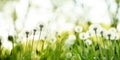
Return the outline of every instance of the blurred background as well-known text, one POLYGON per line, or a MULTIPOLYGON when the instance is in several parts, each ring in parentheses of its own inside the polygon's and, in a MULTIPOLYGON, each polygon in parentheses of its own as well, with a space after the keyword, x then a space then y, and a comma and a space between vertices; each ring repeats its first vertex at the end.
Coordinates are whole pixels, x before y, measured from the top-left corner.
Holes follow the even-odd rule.
MULTIPOLYGON (((24 37, 24 32, 26 31, 30 31, 37 27, 39 24, 43 24, 46 28, 47 31, 49 31, 49 36, 50 35, 54 35, 56 32, 57 31, 61 32, 64 31, 68 31, 72 29, 76 24, 76 23, 81 24, 91 23, 95 23, 109 25, 112 27, 114 27, 118 30, 120 31, 120 6, 120 0, 0 0, 0 36, 2 37, 4 44, 4 45, 7 49, 11 43, 8 42, 6 37, 9 35, 17 35, 20 37, 24 37)), ((47 33, 44 34, 46 34, 48 35, 47 33)))

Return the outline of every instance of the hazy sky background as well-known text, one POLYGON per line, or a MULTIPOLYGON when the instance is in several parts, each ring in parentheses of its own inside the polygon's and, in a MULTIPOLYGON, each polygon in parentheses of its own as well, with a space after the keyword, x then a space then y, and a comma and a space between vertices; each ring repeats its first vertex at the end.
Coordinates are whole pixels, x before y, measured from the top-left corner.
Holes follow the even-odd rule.
MULTIPOLYGON (((101 23, 101 22, 106 24, 110 24, 110 19, 105 0, 24 0, 20 0, 20 1, 16 3, 14 2, 10 2, 4 5, 6 6, 3 7, 3 11, 0 11, 0 35, 4 37, 4 40, 6 38, 8 34, 14 35, 13 23, 11 15, 11 12, 15 9, 17 13, 18 17, 17 21, 16 22, 16 26, 18 30, 32 30, 34 28, 40 23, 48 24, 46 23, 51 22, 53 22, 48 26, 52 29, 49 31, 59 30, 63 31, 64 30, 69 30, 74 26, 73 23, 78 20, 83 21, 83 20, 85 21, 89 20, 94 23, 101 23), (29 2, 30 1, 31 5, 31 6, 28 11, 27 9, 29 2), (25 28, 23 29, 23 23, 25 23, 25 28), (58 7, 56 10, 53 8, 58 7), (69 23, 67 22, 65 21, 69 21, 69 23), (81 5, 82 3, 82 7, 81 5)), ((111 3, 112 8, 110 8, 110 10, 114 15, 114 13, 116 9, 116 5, 114 0, 110 0, 110 5, 111 3)))

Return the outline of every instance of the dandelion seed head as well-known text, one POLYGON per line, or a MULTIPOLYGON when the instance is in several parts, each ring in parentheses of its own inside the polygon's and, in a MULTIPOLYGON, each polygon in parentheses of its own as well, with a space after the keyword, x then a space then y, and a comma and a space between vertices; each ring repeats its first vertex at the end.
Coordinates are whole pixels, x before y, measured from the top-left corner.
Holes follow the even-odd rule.
POLYGON ((26 33, 26 37, 28 38, 29 32, 28 31, 24 32, 26 33))
POLYGON ((99 35, 100 35, 100 32, 103 28, 98 24, 93 24, 89 27, 89 31, 92 35, 96 35, 94 34, 99 35))
POLYGON ((75 28, 75 32, 79 32, 78 33, 82 32, 83 28, 79 26, 76 26, 75 28))
POLYGON ((105 37, 108 41, 109 40, 111 39, 111 33, 110 32, 106 32, 105 37))
POLYGON ((95 32, 92 30, 88 30, 88 32, 86 32, 90 35, 88 36, 92 36, 91 37, 95 35, 95 32))
POLYGON ((40 24, 39 26, 41 32, 42 30, 44 26, 44 25, 40 24))
POLYGON ((103 37, 104 33, 105 35, 106 30, 103 28, 99 28, 97 31, 97 36, 99 36, 103 37))
POLYGON ((69 35, 68 39, 72 40, 76 40, 76 36, 74 34, 70 34, 72 35, 69 35))
POLYGON ((119 40, 119 34, 118 33, 114 33, 114 37, 112 37, 112 40, 119 40))
POLYGON ((114 28, 110 28, 109 31, 113 32, 117 32, 118 31, 114 28))
POLYGON ((116 33, 111 31, 107 31, 105 34, 105 38, 109 40, 114 40, 116 37, 117 39, 117 37, 116 33))
POLYGON ((37 30, 35 29, 33 29, 33 34, 34 36, 37 30))
POLYGON ((40 24, 39 27, 42 28, 45 26, 42 24, 40 24))
POLYGON ((36 27, 36 31, 37 30, 41 31, 48 26, 47 22, 38 22, 36 25, 35 29, 36 27))
POLYGON ((83 32, 79 34, 79 39, 80 39, 84 40, 88 38, 88 35, 84 32, 83 32))
POLYGON ((90 38, 91 37, 96 35, 99 36, 103 37, 106 31, 107 30, 101 27, 100 27, 98 28, 97 28, 96 32, 92 29, 90 29, 86 32, 89 33, 90 38))
POLYGON ((97 28, 98 27, 94 27, 93 29, 95 32, 96 34, 97 28))
POLYGON ((8 40, 12 42, 14 42, 14 37, 12 35, 8 35, 8 40))
POLYGON ((100 28, 102 27, 98 24, 92 24, 89 28, 90 30, 94 30, 94 31, 99 29, 100 28))
POLYGON ((55 43, 57 39, 55 38, 57 37, 52 37, 52 39, 51 37, 49 41, 52 43, 55 43))
POLYGON ((87 30, 86 35, 89 37, 93 37, 94 35, 92 32, 88 31, 87 30))
POLYGON ((38 30, 34 29, 32 30, 35 32, 38 30))
POLYGON ((86 46, 87 45, 91 45, 92 43, 92 41, 88 39, 86 40, 85 41, 86 46))
POLYGON ((120 38, 118 33, 116 33, 115 36, 115 40, 119 40, 119 38, 120 38))
POLYGON ((115 28, 110 28, 106 33, 106 35, 109 37, 106 37, 106 39, 115 40, 119 38, 117 31, 115 28))
POLYGON ((75 43, 76 37, 76 36, 72 34, 73 35, 68 35, 70 36, 66 39, 65 43, 65 46, 69 47, 75 43))
POLYGON ((65 42, 65 46, 68 47, 72 46, 75 42, 76 41, 67 39, 65 42))

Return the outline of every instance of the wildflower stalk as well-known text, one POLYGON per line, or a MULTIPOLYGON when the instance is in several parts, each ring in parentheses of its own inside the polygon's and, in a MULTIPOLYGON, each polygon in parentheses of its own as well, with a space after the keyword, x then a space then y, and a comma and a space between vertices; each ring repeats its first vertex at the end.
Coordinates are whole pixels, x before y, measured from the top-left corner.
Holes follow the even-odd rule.
POLYGON ((13 48, 11 53, 11 55, 14 50, 14 39, 12 35, 9 35, 8 38, 8 40, 12 42, 12 48, 13 48))
MULTIPOLYGON (((98 46, 98 39, 97 32, 97 28, 94 28, 95 36, 96 36, 97 44, 98 46)), ((99 49, 99 46, 98 47, 99 49)))
POLYGON ((42 46, 41 51, 43 51, 44 45, 44 40, 42 40, 42 44, 43 42, 42 46))
MULTIPOLYGON (((105 48, 105 40, 102 38, 104 38, 103 33, 103 31, 100 32, 101 36, 103 45, 104 50, 105 48)), ((105 57, 106 51, 105 50, 101 52, 103 52, 103 57, 105 57)))
POLYGON ((103 48, 105 48, 105 41, 103 35, 103 31, 99 32, 101 33, 102 42, 103 44, 103 48))
MULTIPOLYGON (((40 31, 39 36, 39 40, 41 40, 41 34, 44 26, 41 24, 39 25, 40 31)), ((39 43, 39 41, 37 44, 37 48, 39 43)))
POLYGON ((24 32, 26 33, 26 48, 27 46, 28 38, 29 32, 28 31, 24 32))
POLYGON ((14 47, 14 41, 13 36, 9 35, 8 38, 8 40, 12 42, 12 47, 14 47))
POLYGON ((82 43, 83 41, 83 54, 85 54, 85 44, 83 39, 82 43))
MULTIPOLYGON (((111 38, 111 34, 108 34, 108 42, 110 45, 111 41, 109 40, 111 40, 110 36, 111 38)), ((110 55, 112 55, 112 50, 110 50, 110 55)), ((110 49, 112 49, 112 46, 110 46, 110 49)), ((110 58, 110 56, 107 57, 110 58)))
POLYGON ((98 43, 97 31, 97 28, 94 28, 94 30, 97 42, 98 43))
POLYGON ((39 36, 39 40, 40 40, 42 29, 43 31, 43 25, 39 25, 40 31, 39 36))
POLYGON ((116 48, 117 50, 116 40, 115 42, 114 45, 115 43, 114 48, 114 56, 118 54, 117 53, 116 48))
POLYGON ((119 42, 120 41, 116 41, 116 44, 118 52, 118 57, 120 56, 119 52, 120 53, 119 45, 120 47, 119 42), (117 42, 118 42, 118 43, 117 44, 117 42))
MULTIPOLYGON (((97 42, 97 46, 100 53, 101 58, 103 56, 101 48, 99 45, 98 40, 97 32, 97 28, 94 28, 94 30, 97 42)), ((100 58, 100 57, 99 56, 99 58, 100 58)))
POLYGON ((119 53, 118 48, 119 48, 117 42, 117 40, 115 40, 114 52, 114 56, 117 56, 117 59, 119 57, 119 53))
POLYGON ((32 51, 33 49, 34 38, 36 33, 36 29, 33 30, 33 34, 32 45, 32 51))

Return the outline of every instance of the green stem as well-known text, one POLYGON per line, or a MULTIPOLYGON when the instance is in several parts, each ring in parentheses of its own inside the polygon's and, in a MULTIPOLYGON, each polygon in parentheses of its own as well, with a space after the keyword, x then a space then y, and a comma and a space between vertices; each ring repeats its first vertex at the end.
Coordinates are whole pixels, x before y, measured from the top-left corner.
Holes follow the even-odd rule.
POLYGON ((32 49, 30 50, 34 50, 33 49, 34 45, 33 47, 34 41, 34 37, 33 35, 32 44, 32 49))

